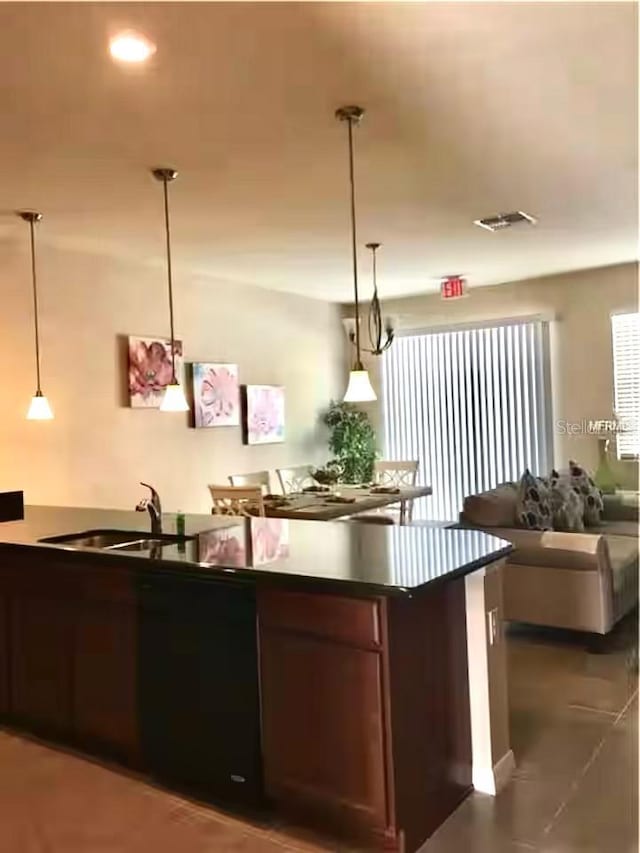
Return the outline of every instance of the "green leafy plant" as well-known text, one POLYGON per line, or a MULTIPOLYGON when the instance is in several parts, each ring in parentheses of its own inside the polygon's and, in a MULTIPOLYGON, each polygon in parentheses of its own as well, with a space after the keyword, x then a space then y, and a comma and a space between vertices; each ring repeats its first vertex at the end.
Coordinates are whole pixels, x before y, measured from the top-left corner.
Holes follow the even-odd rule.
POLYGON ((367 414, 350 404, 336 401, 332 401, 323 419, 330 431, 329 446, 341 470, 340 481, 350 483, 363 483, 372 481, 374 464, 377 455, 375 432, 367 414))
POLYGON ((339 481, 342 474, 342 467, 337 460, 332 460, 324 466, 317 468, 311 472, 312 477, 321 485, 329 486, 333 485, 339 481))

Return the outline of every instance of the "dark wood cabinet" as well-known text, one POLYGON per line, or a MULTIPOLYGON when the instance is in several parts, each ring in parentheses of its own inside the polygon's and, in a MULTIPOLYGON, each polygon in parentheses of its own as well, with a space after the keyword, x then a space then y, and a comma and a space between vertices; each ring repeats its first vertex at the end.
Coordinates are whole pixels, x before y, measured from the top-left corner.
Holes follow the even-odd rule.
POLYGON ((267 792, 276 799, 316 815, 336 827, 361 827, 363 831, 376 826, 383 832, 387 824, 385 784, 385 731, 381 653, 377 650, 339 644, 326 639, 264 627, 261 644, 261 667, 264 693, 263 722, 267 792))
POLYGON ((391 812, 389 733, 385 694, 384 649, 381 630, 385 614, 385 601, 264 588, 258 594, 265 784, 268 795, 283 809, 304 820, 308 820, 367 842, 393 841, 395 834, 391 812))
POLYGON ((441 585, 414 599, 351 598, 317 593, 294 593, 273 588, 258 590, 265 781, 267 792, 282 809, 385 850, 416 850, 471 789, 470 719, 467 674, 464 580, 441 585))
POLYGON ((71 698, 72 684, 72 654, 74 602, 67 596, 68 588, 55 571, 52 576, 35 569, 26 577, 14 572, 15 583, 8 588, 9 641, 10 647, 10 716, 20 724, 39 733, 67 740, 72 736, 71 698))
POLYGON ((6 717, 9 712, 9 622, 8 606, 9 602, 4 573, 0 566, 0 717, 6 717))
POLYGON ((4 661, 5 681, 0 681, 0 710, 4 703, 6 717, 20 726, 40 734, 114 756, 129 763, 136 763, 138 738, 136 701, 137 655, 136 643, 137 621, 136 601, 130 573, 115 566, 106 572, 92 566, 49 559, 36 563, 30 552, 23 555, 3 556, 3 568, 0 572, 0 680, 4 661), (3 701, 2 683, 7 686, 3 701))
POLYGON ((251 584, 209 581, 160 572, 139 572, 114 556, 107 563, 86 555, 72 557, 0 548, 0 716, 21 728, 151 772, 179 786, 189 787, 210 798, 249 805, 262 805, 263 799, 255 587, 251 584))
POLYGON ((130 573, 116 570, 102 571, 96 569, 83 578, 83 593, 75 612, 72 669, 72 714, 74 735, 80 743, 134 765, 139 764, 137 697, 137 615, 136 600, 130 573))
POLYGON ((223 580, 137 565, 116 553, 107 560, 96 555, 0 547, 0 716, 24 728, 141 767, 168 782, 212 799, 249 806, 262 805, 264 793, 279 810, 368 846, 400 853, 417 850, 471 789, 471 744, 464 578, 433 584, 413 597, 348 596, 247 582, 239 575, 223 580))

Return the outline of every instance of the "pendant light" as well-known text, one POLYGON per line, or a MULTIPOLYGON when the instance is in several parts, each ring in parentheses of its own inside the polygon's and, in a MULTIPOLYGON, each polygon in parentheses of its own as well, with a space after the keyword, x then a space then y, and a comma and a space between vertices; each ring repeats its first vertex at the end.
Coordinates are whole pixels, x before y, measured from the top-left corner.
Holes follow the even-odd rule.
POLYGON ((366 243, 366 248, 370 249, 372 253, 373 297, 370 304, 368 319, 368 327, 370 343, 372 348, 368 351, 372 354, 378 356, 385 352, 392 344, 394 337, 394 332, 390 319, 383 323, 382 311, 377 288, 376 253, 381 244, 374 242, 366 243))
POLYGON ((339 120, 347 122, 348 136, 350 190, 351 229, 352 241, 352 255, 354 290, 356 359, 350 374, 347 389, 343 398, 344 402, 365 402, 377 400, 376 394, 371 384, 368 372, 364 367, 361 360, 360 339, 360 322, 358 288, 357 249, 357 241, 355 203, 355 191, 353 145, 353 127, 359 123, 364 113, 364 109, 358 106, 347 106, 337 109, 335 115, 339 120))
POLYGON ((31 263, 34 317, 36 376, 36 391, 31 401, 26 417, 30 420, 49 420, 53 419, 53 413, 47 398, 42 392, 41 386, 39 330, 38 315, 37 282, 35 252, 35 225, 42 220, 42 214, 34 211, 18 211, 17 214, 21 219, 29 224, 30 232, 31 263))
POLYGON ((182 412, 190 410, 186 400, 183 390, 178 381, 175 368, 175 346, 173 300, 171 252, 170 229, 168 194, 168 183, 177 178, 178 173, 174 168, 164 167, 152 169, 152 175, 163 184, 164 206, 166 245, 169 307, 170 331, 171 363, 171 381, 167 386, 159 409, 164 412, 182 412))

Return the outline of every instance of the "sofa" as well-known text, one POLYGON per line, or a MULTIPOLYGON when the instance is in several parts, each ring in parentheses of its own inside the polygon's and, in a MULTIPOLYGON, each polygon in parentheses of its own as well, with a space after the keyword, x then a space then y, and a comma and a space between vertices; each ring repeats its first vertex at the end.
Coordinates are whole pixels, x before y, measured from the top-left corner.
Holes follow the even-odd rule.
POLYGON ((515 548, 507 561, 503 574, 504 616, 506 620, 605 634, 638 603, 638 495, 623 497, 619 495, 605 496, 603 519, 599 526, 586 528, 584 533, 522 529, 516 526, 517 483, 505 483, 491 490, 466 497, 457 527, 480 529, 512 542, 515 548))

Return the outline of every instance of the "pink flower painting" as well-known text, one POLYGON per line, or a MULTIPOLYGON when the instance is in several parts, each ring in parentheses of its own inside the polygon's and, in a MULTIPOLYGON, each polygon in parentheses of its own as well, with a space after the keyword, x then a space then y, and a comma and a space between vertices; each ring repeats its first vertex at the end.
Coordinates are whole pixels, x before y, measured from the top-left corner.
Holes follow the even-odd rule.
POLYGON ((240 426, 240 394, 238 382, 238 367, 234 364, 200 363, 193 363, 194 415, 195 427, 200 428, 224 426, 240 426))
POLYGON ((279 559, 286 558, 289 554, 289 531, 288 520, 276 518, 253 518, 251 524, 252 566, 258 566, 263 565, 279 559))
MULTIPOLYGON (((160 408, 166 386, 170 384, 172 376, 171 345, 170 340, 136 337, 130 336, 128 342, 129 398, 131 408, 160 408)), ((175 340, 174 344, 176 375, 180 383, 182 377, 182 342, 175 340)))
POLYGON ((246 526, 242 524, 216 530, 212 530, 198 535, 198 558, 200 562, 218 566, 234 567, 241 568, 247 566, 246 530, 246 526))
POLYGON ((201 563, 230 568, 255 568, 289 557, 289 525, 287 519, 265 518, 247 518, 236 524, 203 532, 198 535, 198 559, 201 563))
POLYGON ((246 442, 250 445, 273 443, 280 443, 284 441, 285 418, 285 407, 284 388, 280 386, 269 386, 247 385, 246 390, 246 442))

